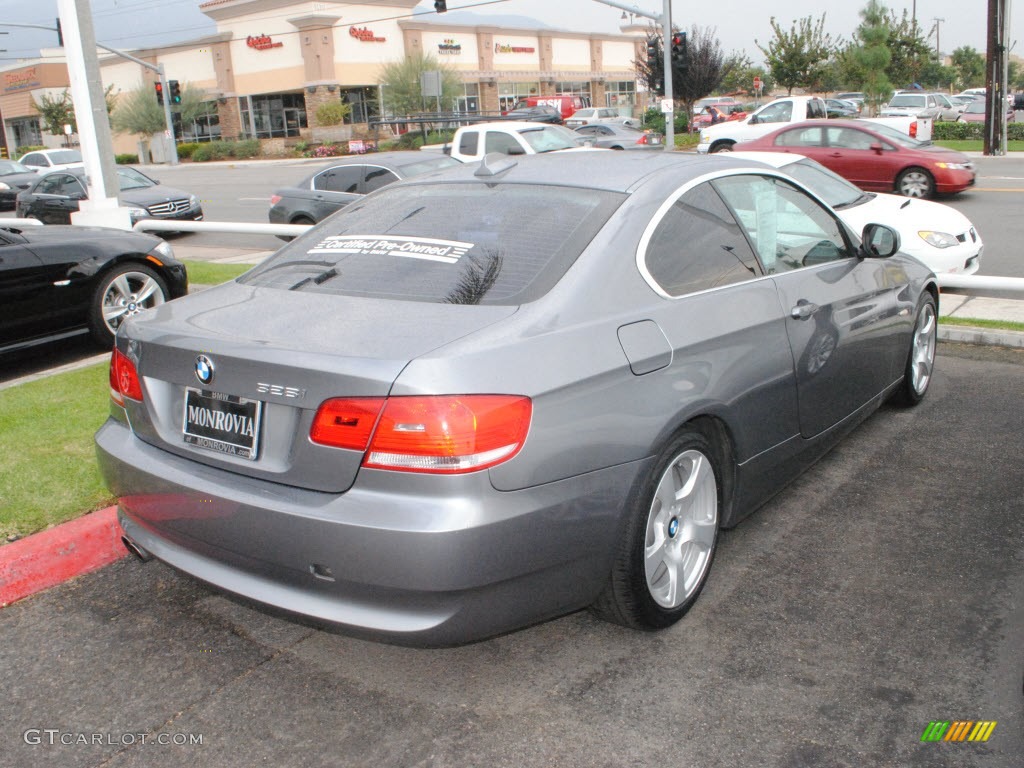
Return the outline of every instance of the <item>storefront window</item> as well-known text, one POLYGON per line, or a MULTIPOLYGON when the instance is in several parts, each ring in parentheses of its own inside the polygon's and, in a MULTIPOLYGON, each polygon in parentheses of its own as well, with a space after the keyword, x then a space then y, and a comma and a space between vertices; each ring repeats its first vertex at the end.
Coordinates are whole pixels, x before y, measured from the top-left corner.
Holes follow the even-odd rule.
POLYGON ((221 132, 217 110, 216 101, 204 102, 205 113, 197 117, 194 121, 182 125, 180 113, 173 113, 175 133, 179 141, 186 142, 200 142, 213 141, 221 139, 221 132))
POLYGON ((300 129, 307 127, 304 96, 300 93, 280 94, 240 97, 239 102, 242 119, 242 132, 248 138, 295 137, 300 136, 300 129))
POLYGON ((532 96, 540 96, 540 84, 536 82, 522 82, 518 83, 498 83, 499 95, 499 108, 503 111, 513 109, 518 101, 525 99, 532 96))
POLYGON ((340 96, 342 102, 351 105, 351 113, 344 119, 344 124, 366 123, 379 117, 379 95, 377 86, 341 89, 340 96))
POLYGON ((478 113, 480 110, 479 87, 479 83, 464 83, 464 92, 462 96, 458 97, 456 104, 456 111, 460 113, 478 113))
POLYGON ((589 81, 567 81, 556 83, 556 94, 578 95, 583 97, 585 103, 591 104, 591 89, 589 81))
POLYGON ((631 81, 614 81, 606 83, 605 89, 605 106, 617 109, 619 115, 629 117, 634 116, 636 101, 636 83, 631 81))
POLYGON ((39 120, 36 118, 25 118, 8 121, 8 136, 11 141, 12 145, 16 148, 28 146, 39 146, 43 144, 42 139, 39 120))

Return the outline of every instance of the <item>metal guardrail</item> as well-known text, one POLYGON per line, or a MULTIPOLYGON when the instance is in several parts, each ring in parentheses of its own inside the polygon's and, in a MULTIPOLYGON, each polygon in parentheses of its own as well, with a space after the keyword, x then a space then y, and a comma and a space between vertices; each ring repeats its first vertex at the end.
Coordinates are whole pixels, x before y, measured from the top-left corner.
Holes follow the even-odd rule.
POLYGON ((1024 300, 1024 278, 981 275, 976 274, 968 275, 949 273, 937 274, 937 278, 940 288, 945 292, 975 296, 1024 300))

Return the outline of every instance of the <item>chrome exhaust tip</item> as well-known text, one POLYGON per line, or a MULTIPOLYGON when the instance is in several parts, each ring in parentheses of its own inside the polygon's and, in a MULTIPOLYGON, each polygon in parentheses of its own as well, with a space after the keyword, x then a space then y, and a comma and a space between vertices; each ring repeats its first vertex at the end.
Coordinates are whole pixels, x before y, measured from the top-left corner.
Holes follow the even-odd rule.
POLYGON ((129 552, 135 556, 142 562, 147 562, 153 559, 153 555, 137 544, 126 535, 122 535, 121 540, 122 543, 129 552))

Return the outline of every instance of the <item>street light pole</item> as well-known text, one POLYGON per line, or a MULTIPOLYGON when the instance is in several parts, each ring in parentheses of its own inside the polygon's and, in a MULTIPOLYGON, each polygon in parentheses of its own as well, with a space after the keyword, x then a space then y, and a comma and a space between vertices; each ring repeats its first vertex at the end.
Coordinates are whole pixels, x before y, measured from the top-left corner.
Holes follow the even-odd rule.
POLYGON ((665 97, 661 106, 666 119, 665 140, 665 151, 671 151, 675 149, 674 130, 674 112, 673 85, 671 61, 671 45, 672 33, 671 10, 671 0, 663 0, 663 14, 654 14, 610 0, 595 0, 595 1, 624 11, 636 16, 641 16, 652 20, 662 27, 663 39, 663 55, 664 87, 665 97))

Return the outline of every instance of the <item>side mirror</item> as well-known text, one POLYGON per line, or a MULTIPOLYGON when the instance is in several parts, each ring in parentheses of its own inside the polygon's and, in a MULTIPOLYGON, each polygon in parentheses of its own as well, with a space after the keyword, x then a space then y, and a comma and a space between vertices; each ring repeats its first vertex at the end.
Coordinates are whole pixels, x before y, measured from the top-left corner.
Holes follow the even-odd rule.
POLYGON ((898 232, 886 225, 870 223, 863 228, 861 252, 863 256, 869 258, 888 258, 895 254, 900 248, 900 238, 898 232))
POLYGON ((880 142, 875 142, 870 145, 869 149, 875 152, 881 154, 884 150, 883 146, 880 142))
POLYGON ((756 115, 752 115, 749 119, 749 124, 752 125, 758 124, 760 121, 759 117, 756 115))
POLYGON ((526 151, 520 146, 516 145, 517 146, 510 146, 505 154, 512 155, 525 155, 526 151))

